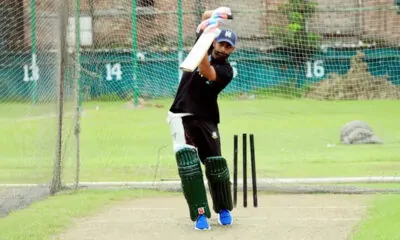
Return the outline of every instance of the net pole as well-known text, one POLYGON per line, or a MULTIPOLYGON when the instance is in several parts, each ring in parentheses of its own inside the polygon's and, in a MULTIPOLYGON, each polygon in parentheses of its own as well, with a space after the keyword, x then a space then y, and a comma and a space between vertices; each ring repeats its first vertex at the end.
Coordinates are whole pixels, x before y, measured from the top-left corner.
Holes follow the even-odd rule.
POLYGON ((75 15, 75 34, 76 40, 75 38, 76 46, 75 53, 76 57, 75 66, 75 95, 76 101, 75 130, 74 132, 76 140, 76 159, 75 180, 75 189, 77 189, 79 185, 80 169, 80 114, 82 101, 81 97, 80 74, 81 59, 80 50, 80 46, 81 42, 80 41, 81 37, 80 32, 80 0, 75 0, 75 10, 76 8, 75 15))
POLYGON ((80 0, 76 0, 75 7, 76 11, 75 12, 75 31, 76 31, 75 35, 76 39, 75 38, 76 46, 76 69, 75 67, 76 75, 76 82, 78 106, 78 110, 80 110, 82 106, 82 98, 80 76, 81 56, 80 52, 81 50, 80 45, 81 47, 81 26, 80 22, 81 14, 80 4, 80 0))
MULTIPOLYGON (((182 0, 178 0, 178 61, 179 65, 182 63, 183 59, 183 17, 182 4, 182 0)), ((178 66, 179 75, 178 80, 179 83, 182 75, 182 72, 178 66)))
POLYGON ((60 23, 59 28, 60 32, 59 36, 60 46, 59 50, 60 56, 59 66, 58 99, 57 117, 58 121, 57 128, 56 154, 54 162, 53 171, 53 176, 50 188, 50 193, 53 195, 60 191, 62 187, 61 177, 62 171, 62 147, 63 119, 63 115, 64 87, 64 83, 67 53, 66 44, 66 39, 68 19, 69 10, 68 9, 69 6, 68 1, 61 0, 60 7, 59 5, 60 23))
POLYGON ((31 0, 30 3, 30 9, 31 9, 30 13, 30 17, 31 21, 30 20, 31 36, 31 60, 32 80, 32 104, 36 104, 38 100, 38 95, 37 82, 39 78, 39 71, 37 66, 36 35, 36 0, 31 0))
POLYGON ((202 13, 203 7, 202 0, 196 0, 196 18, 197 24, 200 24, 202 17, 202 13))
MULTIPOLYGON (((309 31, 309 14, 306 13, 303 22, 304 20, 304 25, 305 33, 307 34, 309 31)), ((304 0, 304 4, 307 4, 308 0, 304 0)))
MULTIPOLYGON (((92 24, 94 25, 95 20, 96 22, 94 11, 95 13, 94 0, 89 0, 89 13, 92 19, 92 24)), ((92 39, 96 39, 96 32, 94 31, 92 31, 92 39)), ((95 48, 96 46, 94 40, 93 43, 93 47, 95 48)))
POLYGON ((137 81, 137 68, 138 70, 137 61, 137 11, 137 5, 136 0, 132 0, 132 16, 131 14, 132 22, 132 32, 131 30, 132 38, 132 52, 133 72, 133 87, 134 105, 136 108, 139 104, 139 96, 138 98, 139 93, 137 81))

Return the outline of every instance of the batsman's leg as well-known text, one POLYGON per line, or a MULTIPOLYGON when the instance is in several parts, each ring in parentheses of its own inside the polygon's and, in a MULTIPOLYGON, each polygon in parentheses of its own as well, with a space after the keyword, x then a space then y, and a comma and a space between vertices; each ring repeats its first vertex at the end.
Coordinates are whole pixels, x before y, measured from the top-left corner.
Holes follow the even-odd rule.
POLYGON ((185 133, 182 122, 182 115, 169 113, 168 116, 168 121, 173 139, 173 147, 175 154, 179 174, 181 181, 181 185, 184 196, 188 205, 190 217, 192 221, 195 221, 195 229, 210 229, 207 219, 211 217, 211 212, 209 208, 200 161, 197 151, 195 147, 187 144, 185 138, 185 133))
POLYGON ((213 202, 213 210, 219 214, 218 220, 221 225, 228 225, 232 224, 232 217, 230 213, 233 208, 230 177, 229 172, 226 160, 220 156, 216 156, 207 158, 206 158, 205 162, 205 166, 206 176, 208 180, 208 184, 213 202))
POLYGON ((181 184, 183 193, 188 205, 191 220, 196 222, 195 229, 210 229, 206 219, 211 217, 211 211, 210 211, 207 199, 205 186, 204 185, 203 174, 201 169, 200 160, 198 157, 196 149, 190 148, 184 148, 176 152, 176 160, 177 162, 179 175, 181 179, 181 184))

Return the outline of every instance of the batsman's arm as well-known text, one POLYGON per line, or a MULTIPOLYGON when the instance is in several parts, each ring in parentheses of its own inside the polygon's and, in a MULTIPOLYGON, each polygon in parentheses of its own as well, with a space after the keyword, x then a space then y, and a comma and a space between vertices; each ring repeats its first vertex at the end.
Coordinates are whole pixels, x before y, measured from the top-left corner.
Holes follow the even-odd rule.
POLYGON ((199 73, 204 77, 211 81, 215 81, 217 77, 216 71, 215 70, 213 66, 211 65, 207 54, 202 58, 202 59, 199 65, 198 64, 199 73))
MULTIPOLYGON (((211 64, 210 63, 208 58, 208 54, 206 54, 202 59, 199 65, 198 66, 199 73, 204 77, 211 81, 215 80, 216 78, 216 74, 215 70, 211 64)), ((214 10, 208 10, 204 12, 202 16, 202 21, 204 21, 208 19, 212 16, 214 10)), ((200 32, 197 33, 197 37, 196 42, 198 38, 199 38, 203 31, 200 28, 200 32)), ((212 49, 212 47, 211 45, 209 52, 210 53, 212 49)))
MULTIPOLYGON (((232 14, 230 8, 226 7, 219 7, 219 8, 212 10, 208 10, 203 13, 202 17, 202 21, 208 25, 205 20, 212 18, 217 19, 232 19, 232 14)), ((215 81, 217 78, 217 74, 214 68, 210 63, 208 54, 206 54, 202 59, 199 65, 198 66, 199 71, 201 75, 211 81, 215 81)), ((198 36, 199 37, 202 33, 202 29, 201 26, 198 30, 200 29, 198 36)), ((208 52, 210 55, 212 50, 212 46, 211 46, 208 52)), ((220 25, 218 23, 216 26, 220 25)), ((202 25, 201 23, 200 26, 202 25)))

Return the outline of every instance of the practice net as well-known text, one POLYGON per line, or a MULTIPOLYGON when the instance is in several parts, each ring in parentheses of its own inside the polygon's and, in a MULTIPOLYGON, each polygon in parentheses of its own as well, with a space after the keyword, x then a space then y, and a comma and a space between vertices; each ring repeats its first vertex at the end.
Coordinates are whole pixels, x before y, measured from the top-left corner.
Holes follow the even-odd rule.
POLYGON ((395 3, 389 0, 339 1, 258 0, 240 1, 176 0, 81 0, 69 1, 65 48, 60 49, 59 2, 43 0, 10 0, 1 2, 0 9, 7 20, 0 23, 0 73, 1 83, 0 94, 3 126, 6 137, 2 154, 5 176, 1 181, 5 183, 47 182, 51 178, 54 159, 57 154, 57 101, 59 93, 60 66, 65 66, 63 125, 63 154, 61 159, 63 182, 67 184, 79 179, 86 184, 90 182, 114 183, 143 181, 151 183, 178 179, 166 115, 180 81, 181 72, 179 66, 194 44, 196 28, 204 11, 229 5, 235 18, 221 26, 232 30, 240 37, 237 48, 230 58, 234 74, 233 82, 219 95, 222 122, 220 127, 223 153, 232 167, 232 139, 233 134, 252 133, 256 136, 257 176, 266 186, 276 186, 280 183, 306 184, 295 179, 312 178, 311 184, 329 183, 327 177, 335 178, 334 186, 349 184, 353 187, 366 182, 396 182, 397 157, 399 153, 399 134, 396 120, 400 116, 395 112, 400 96, 400 28, 396 24, 400 19, 395 3), (356 124, 352 120, 359 120, 369 125, 364 128, 356 124), (60 55, 63 50, 67 52, 65 60, 60 64, 60 55), (10 169, 19 173, 21 177, 10 176, 10 169), (351 124, 349 132, 341 128, 347 123, 351 124), (342 177, 356 177, 346 182, 342 177))
POLYGON ((60 190, 62 179, 73 181, 73 175, 68 169, 75 169, 75 163, 67 159, 75 159, 74 132, 75 91, 74 86, 74 70, 71 56, 64 56, 62 65, 61 52, 64 37, 62 19, 68 14, 61 14, 59 1, 39 1, 5 0, 0 2, 0 128, 1 135, 0 146, 0 216, 6 215, 11 211, 25 206, 34 200, 38 199, 60 190), (61 167, 67 170, 62 175, 61 167))

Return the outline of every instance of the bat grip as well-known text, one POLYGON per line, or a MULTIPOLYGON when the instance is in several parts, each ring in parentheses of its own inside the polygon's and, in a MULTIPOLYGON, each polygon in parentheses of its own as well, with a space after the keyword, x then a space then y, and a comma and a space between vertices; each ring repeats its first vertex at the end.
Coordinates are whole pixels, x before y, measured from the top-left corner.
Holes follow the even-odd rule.
POLYGON ((227 15, 227 19, 231 19, 229 20, 233 19, 233 15, 231 14, 229 15, 227 15))

